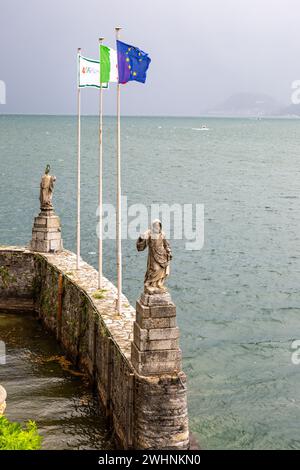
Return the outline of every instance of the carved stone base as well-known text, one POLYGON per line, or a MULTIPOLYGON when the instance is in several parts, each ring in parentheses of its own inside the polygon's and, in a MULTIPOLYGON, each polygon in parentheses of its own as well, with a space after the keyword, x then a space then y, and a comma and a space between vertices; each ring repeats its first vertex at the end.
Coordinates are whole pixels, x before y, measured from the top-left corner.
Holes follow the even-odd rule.
POLYGON ((61 225, 59 217, 55 214, 53 210, 47 211, 42 211, 37 218, 35 216, 32 232, 32 239, 30 245, 30 249, 34 251, 47 253, 48 252, 59 252, 63 250, 63 241, 61 237, 61 225))
POLYGON ((170 294, 167 292, 161 292, 159 293, 152 293, 154 294, 142 293, 141 296, 141 303, 146 306, 151 305, 165 305, 172 304, 172 300, 170 294))
POLYGON ((144 293, 147 294, 153 295, 154 294, 162 294, 167 293, 167 289, 166 287, 156 288, 158 287, 153 287, 145 285, 144 288, 144 293))
POLYGON ((169 293, 148 295, 143 293, 140 300, 136 304, 136 320, 134 324, 134 336, 131 351, 131 357, 133 365, 140 375, 146 376, 150 375, 171 374, 180 372, 182 367, 181 358, 181 351, 179 347, 179 330, 176 325, 176 307, 173 303, 169 293))

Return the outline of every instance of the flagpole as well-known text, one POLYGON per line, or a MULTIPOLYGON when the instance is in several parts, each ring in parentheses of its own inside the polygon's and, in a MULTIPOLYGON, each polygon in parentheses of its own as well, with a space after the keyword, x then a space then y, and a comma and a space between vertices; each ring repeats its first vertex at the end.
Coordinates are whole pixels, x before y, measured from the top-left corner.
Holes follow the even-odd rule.
MULTIPOLYGON (((116 223, 117 252, 117 310, 120 315, 121 313, 121 305, 122 283, 122 260, 121 231, 121 150, 120 127, 120 84, 118 81, 117 88, 117 200, 116 223)), ((119 40, 121 27, 115 27, 116 35, 116 39, 119 40)))
POLYGON ((77 54, 78 74, 78 79, 77 102, 77 114, 78 112, 77 121, 77 150, 78 148, 77 157, 77 247, 76 266, 77 271, 80 265, 80 227, 81 223, 80 216, 80 200, 81 178, 81 100, 79 82, 80 78, 79 61, 80 60, 81 48, 78 48, 77 54))
POLYGON ((104 38, 102 36, 99 40, 99 56, 100 82, 99 105, 99 192, 98 196, 99 196, 98 202, 99 220, 98 247, 98 288, 101 289, 103 282, 103 220, 102 216, 103 208, 103 90, 101 74, 101 46, 104 38))

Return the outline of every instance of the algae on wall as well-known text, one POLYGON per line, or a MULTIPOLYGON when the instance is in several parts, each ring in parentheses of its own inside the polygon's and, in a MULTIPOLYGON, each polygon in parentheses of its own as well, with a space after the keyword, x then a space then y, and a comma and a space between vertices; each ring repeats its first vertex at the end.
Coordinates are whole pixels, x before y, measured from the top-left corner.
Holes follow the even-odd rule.
MULTIPOLYGON (((9 269, 5 266, 1 266, 0 269, 0 279, 2 284, 4 288, 8 288, 11 283, 16 283, 17 281, 16 277, 10 273, 9 269)), ((0 286, 1 288, 1 284, 0 286)))

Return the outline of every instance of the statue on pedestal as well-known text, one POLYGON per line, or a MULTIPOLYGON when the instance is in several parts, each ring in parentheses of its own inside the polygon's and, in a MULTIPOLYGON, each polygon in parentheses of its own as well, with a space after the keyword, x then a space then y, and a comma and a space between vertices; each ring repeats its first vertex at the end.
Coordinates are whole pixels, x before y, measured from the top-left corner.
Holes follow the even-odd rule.
POLYGON ((38 216, 34 218, 34 222, 32 232, 32 239, 30 243, 30 249, 34 251, 46 253, 55 253, 63 250, 63 241, 61 235, 61 225, 59 217, 55 213, 52 202, 53 193, 56 177, 50 175, 50 167, 49 163, 46 167, 44 174, 41 179, 39 200, 40 204, 40 212, 38 216))
POLYGON ((172 256, 170 245, 166 238, 164 233, 162 230, 162 224, 160 220, 154 220, 150 229, 149 229, 137 239, 137 251, 143 251, 148 246, 148 254, 147 269, 144 282, 144 290, 145 294, 162 294, 168 292, 164 284, 170 272, 170 263, 172 256))
POLYGON ((176 325, 176 306, 172 301, 171 296, 164 284, 170 272, 170 262, 172 258, 171 248, 162 229, 162 223, 158 220, 154 220, 148 230, 137 239, 137 251, 144 251, 148 246, 148 254, 147 269, 144 282, 144 290, 136 304, 136 317, 133 330, 133 339, 131 349, 131 359, 134 366, 140 375, 147 376, 165 374, 178 374, 181 370, 181 351, 179 347, 179 331, 176 325))
POLYGON ((53 209, 52 199, 54 187, 54 184, 56 180, 56 177, 49 174, 50 172, 50 166, 49 163, 46 167, 45 172, 41 179, 40 188, 40 207, 41 211, 52 211, 53 209))

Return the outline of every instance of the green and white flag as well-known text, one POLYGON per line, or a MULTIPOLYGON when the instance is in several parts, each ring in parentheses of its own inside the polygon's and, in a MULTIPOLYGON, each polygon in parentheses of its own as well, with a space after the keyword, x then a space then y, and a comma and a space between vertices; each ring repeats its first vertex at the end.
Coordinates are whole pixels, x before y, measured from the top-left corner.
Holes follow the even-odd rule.
MULTIPOLYGON (((100 88, 100 66, 99 61, 94 60, 79 56, 78 63, 78 87, 80 88, 87 87, 91 87, 100 88)), ((107 81, 102 83, 102 88, 108 88, 108 84, 107 81)))
POLYGON ((118 68, 117 55, 117 51, 104 45, 100 45, 100 49, 101 75, 102 83, 118 82, 118 68))

